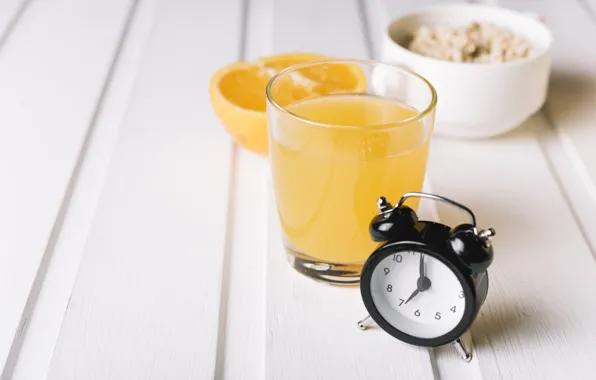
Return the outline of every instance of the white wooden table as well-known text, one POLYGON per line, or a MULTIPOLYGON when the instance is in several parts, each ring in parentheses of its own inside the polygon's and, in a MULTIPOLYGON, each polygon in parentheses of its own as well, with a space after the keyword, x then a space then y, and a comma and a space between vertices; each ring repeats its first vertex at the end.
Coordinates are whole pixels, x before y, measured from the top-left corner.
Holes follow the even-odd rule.
MULTIPOLYGON (((0 319, 0 379, 36 380, 99 379, 443 379, 592 379, 596 377, 596 49, 596 0, 502 0, 501 5, 543 14, 555 37, 552 86, 546 108, 516 131, 497 139, 470 142, 434 138, 428 175, 434 191, 459 200, 474 209, 482 225, 494 226, 498 233, 488 299, 471 332, 476 356, 468 365, 449 346, 431 350, 407 346, 378 330, 359 332, 354 323, 365 314, 358 290, 319 285, 294 273, 285 261, 268 183, 267 160, 235 147, 211 111, 207 91, 209 77, 217 68, 237 60, 290 51, 309 51, 356 58, 376 57, 380 33, 389 20, 401 12, 439 0, 160 0, 0 0, 0 319)), ((438 211, 443 221, 453 217, 447 209, 438 211)))

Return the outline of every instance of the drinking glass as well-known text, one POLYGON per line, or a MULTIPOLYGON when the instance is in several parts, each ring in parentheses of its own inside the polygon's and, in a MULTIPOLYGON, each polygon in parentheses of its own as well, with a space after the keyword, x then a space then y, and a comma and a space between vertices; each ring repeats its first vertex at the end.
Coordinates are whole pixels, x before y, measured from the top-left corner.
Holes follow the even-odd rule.
MULTIPOLYGON (((333 60, 295 64, 272 77, 266 89, 270 156, 275 198, 288 260, 295 269, 306 276, 329 283, 346 285, 358 283, 363 263, 379 244, 371 240, 368 232, 369 222, 377 213, 376 203, 380 195, 395 200, 407 192, 422 191, 437 100, 436 92, 430 83, 418 74, 398 66, 375 61, 347 60, 333 60), (345 79, 358 84, 348 91, 341 81, 345 79)), ((408 205, 416 209, 418 201, 414 200, 408 205)))

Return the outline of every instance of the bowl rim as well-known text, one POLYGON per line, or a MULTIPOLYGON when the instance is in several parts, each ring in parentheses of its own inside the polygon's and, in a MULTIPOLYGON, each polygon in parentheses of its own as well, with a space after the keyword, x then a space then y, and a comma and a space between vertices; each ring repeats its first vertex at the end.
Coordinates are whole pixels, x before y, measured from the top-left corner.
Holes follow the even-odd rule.
POLYGON ((418 59, 432 63, 437 63, 458 67, 485 69, 503 68, 529 64, 538 60, 545 56, 550 54, 553 42, 552 32, 545 23, 532 16, 533 12, 522 12, 496 5, 472 3, 454 3, 450 4, 433 5, 422 7, 412 11, 404 13, 390 21, 385 30, 385 36, 391 42, 394 47, 399 49, 405 53, 418 59), (516 17, 524 18, 533 23, 542 30, 547 38, 547 44, 536 54, 521 59, 505 62, 480 63, 468 62, 454 62, 426 56, 412 51, 403 46, 392 38, 391 29, 397 24, 410 17, 447 9, 458 9, 456 8, 479 9, 489 9, 512 15, 516 17))

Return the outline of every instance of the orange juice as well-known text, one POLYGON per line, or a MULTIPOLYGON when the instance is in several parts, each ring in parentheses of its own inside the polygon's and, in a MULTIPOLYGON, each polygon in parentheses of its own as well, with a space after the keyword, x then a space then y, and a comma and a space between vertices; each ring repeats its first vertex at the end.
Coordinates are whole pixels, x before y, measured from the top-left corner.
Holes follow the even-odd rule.
MULTIPOLYGON (((369 222, 377 212, 376 203, 378 197, 383 196, 396 203, 404 193, 422 189, 428 154, 431 121, 426 127, 421 120, 405 121, 416 116, 417 112, 401 103, 385 98, 363 94, 324 96, 299 102, 285 108, 298 118, 285 114, 271 121, 272 134, 270 144, 271 162, 276 199, 285 241, 293 253, 329 263, 362 264, 378 244, 371 241, 368 231, 369 222)), ((410 206, 417 207, 413 201, 410 206)))

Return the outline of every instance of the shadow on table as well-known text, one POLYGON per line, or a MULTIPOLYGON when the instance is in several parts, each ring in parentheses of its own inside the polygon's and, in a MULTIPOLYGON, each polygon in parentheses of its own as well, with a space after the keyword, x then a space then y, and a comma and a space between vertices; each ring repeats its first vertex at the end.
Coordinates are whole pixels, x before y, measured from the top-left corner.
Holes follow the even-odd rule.
POLYGON ((536 318, 518 303, 513 303, 505 306, 501 305, 491 308, 493 310, 482 310, 476 320, 471 330, 475 348, 486 348, 497 345, 502 346, 509 346, 516 343, 511 339, 515 336, 515 341, 522 341, 528 343, 533 342, 536 338, 535 330, 536 318))
MULTIPOLYGON (((559 70, 554 70, 551 76, 548 96, 545 105, 541 111, 547 118, 549 123, 558 126, 567 130, 580 126, 593 115, 593 100, 596 93, 596 80, 591 73, 574 72, 559 70)), ((496 138, 506 140, 512 138, 519 138, 525 133, 530 133, 535 127, 531 117, 517 129, 496 138)))
MULTIPOLYGON (((559 70, 554 70, 551 75, 548 97, 544 106, 537 114, 542 113, 547 117, 549 123, 559 126, 567 130, 580 126, 588 120, 592 120, 595 113, 593 105, 596 92, 596 78, 590 73, 574 72, 559 70)), ((509 143, 511 140, 536 139, 536 130, 547 127, 535 118, 531 116, 518 127, 504 134, 487 139, 467 140, 474 143, 495 142, 509 143)), ((433 137, 439 139, 458 140, 448 136, 433 137)))

